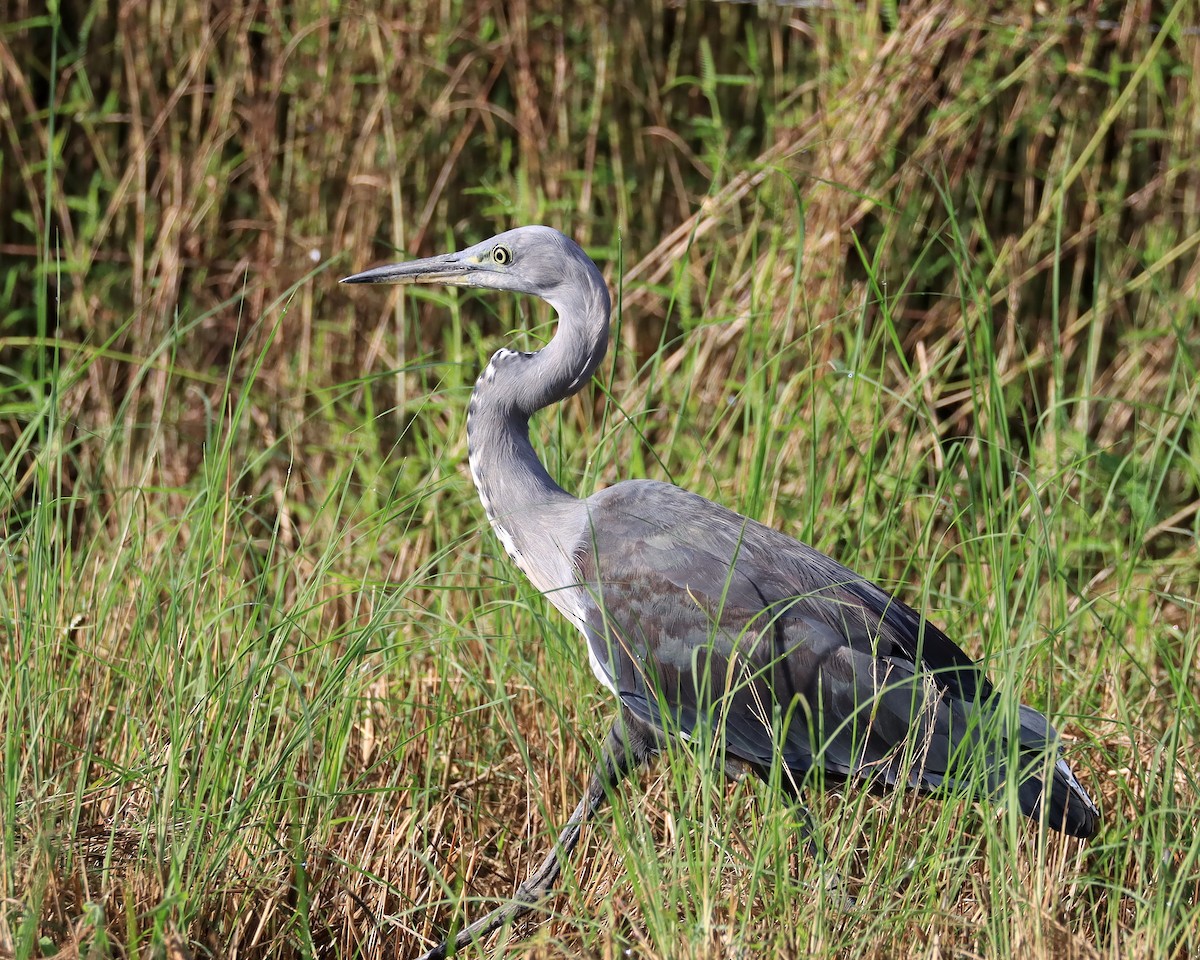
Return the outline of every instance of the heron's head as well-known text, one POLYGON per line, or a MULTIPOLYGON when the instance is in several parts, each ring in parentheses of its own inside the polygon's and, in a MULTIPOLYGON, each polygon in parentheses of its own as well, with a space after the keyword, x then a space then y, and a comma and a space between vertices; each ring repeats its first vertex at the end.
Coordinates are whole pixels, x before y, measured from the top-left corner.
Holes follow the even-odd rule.
POLYGON ((458 252, 379 267, 344 278, 342 283, 368 283, 433 284, 468 287, 482 287, 522 293, 540 297, 560 309, 574 307, 572 299, 594 290, 597 284, 607 293, 603 280, 594 264, 576 243, 555 229, 544 226, 525 226, 508 231, 458 252))

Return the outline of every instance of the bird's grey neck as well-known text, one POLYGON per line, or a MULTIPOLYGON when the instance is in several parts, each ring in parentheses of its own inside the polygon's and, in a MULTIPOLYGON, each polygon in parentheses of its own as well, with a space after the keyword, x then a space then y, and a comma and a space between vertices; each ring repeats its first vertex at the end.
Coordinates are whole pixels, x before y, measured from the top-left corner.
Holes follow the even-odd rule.
MULTIPOLYGON (((529 437, 530 413, 512 401, 511 381, 522 376, 523 372, 514 372, 513 367, 532 368, 536 366, 535 355, 502 350, 495 354, 476 383, 467 412, 469 464, 472 478, 489 520, 495 525, 512 514, 524 514, 554 500, 571 497, 551 477, 534 450, 529 437)), ((531 369, 525 376, 534 375, 531 369)))
POLYGON ((606 353, 609 301, 603 285, 589 309, 562 319, 555 337, 537 353, 520 353, 505 349, 497 351, 477 381, 468 410, 467 430, 471 475, 489 519, 509 554, 520 563, 523 534, 536 532, 559 509, 576 500, 558 485, 538 458, 529 439, 529 420, 536 411, 578 392, 588 381, 606 353))

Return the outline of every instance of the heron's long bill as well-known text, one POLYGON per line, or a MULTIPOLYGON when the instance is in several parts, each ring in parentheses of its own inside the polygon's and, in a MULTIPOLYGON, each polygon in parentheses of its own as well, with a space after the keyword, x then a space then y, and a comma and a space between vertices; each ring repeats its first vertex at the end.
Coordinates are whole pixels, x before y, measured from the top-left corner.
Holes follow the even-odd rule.
POLYGON ((471 275, 481 267, 479 263, 455 253, 406 262, 381 266, 343 278, 340 283, 384 283, 407 284, 423 283, 453 285, 471 285, 471 275))

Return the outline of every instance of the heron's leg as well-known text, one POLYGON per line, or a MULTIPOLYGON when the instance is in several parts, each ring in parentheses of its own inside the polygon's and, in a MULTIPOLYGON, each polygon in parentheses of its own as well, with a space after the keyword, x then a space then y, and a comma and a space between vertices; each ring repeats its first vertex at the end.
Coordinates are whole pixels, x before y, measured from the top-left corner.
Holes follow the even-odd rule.
MULTIPOLYGON (((800 782, 785 769, 782 790, 789 800, 798 820, 797 824, 803 847, 815 863, 817 870, 817 883, 827 897, 844 908, 852 908, 855 903, 854 898, 845 893, 839 872, 828 863, 824 843, 815 819, 809 807, 803 802, 800 782)), ((759 775, 765 779, 770 775, 765 769, 759 769, 759 775)))
POLYGON ((819 837, 812 814, 808 806, 796 799, 793 804, 793 810, 798 814, 800 834, 809 854, 819 865, 823 865, 824 859, 824 846, 819 837))
MULTIPOLYGON (((789 801, 792 811, 796 813, 800 835, 809 854, 819 866, 824 864, 824 847, 813 816, 807 805, 803 802, 802 775, 784 767, 781 772, 780 788, 789 801)), ((768 766, 752 766, 751 769, 767 784, 772 783, 772 772, 768 766)))
POLYGON ((827 861, 824 845, 812 814, 807 806, 795 798, 793 802, 793 808, 798 814, 800 835, 808 853, 813 859, 817 868, 817 884, 830 903, 844 909, 852 909, 855 905, 855 898, 845 892, 840 873, 827 861))
POLYGON ((594 815, 603 803, 608 792, 630 773, 642 767, 657 750, 652 732, 640 721, 623 709, 606 738, 600 760, 579 803, 562 830, 554 847, 541 864, 518 888, 512 901, 496 909, 464 928, 421 956, 418 960, 442 960, 461 945, 474 941, 526 914, 541 900, 545 898, 560 873, 562 865, 578 843, 583 825, 594 815))

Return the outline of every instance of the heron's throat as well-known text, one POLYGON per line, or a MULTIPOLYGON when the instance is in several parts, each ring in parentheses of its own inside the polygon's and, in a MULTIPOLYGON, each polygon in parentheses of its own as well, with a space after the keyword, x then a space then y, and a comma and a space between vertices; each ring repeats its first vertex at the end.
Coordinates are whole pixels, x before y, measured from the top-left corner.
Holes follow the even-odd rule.
POLYGON ((486 371, 477 384, 468 411, 467 433, 471 476, 492 529, 513 562, 548 600, 579 625, 583 614, 573 560, 586 526, 586 510, 580 500, 560 488, 539 459, 529 439, 529 413, 503 401, 511 392, 505 386, 507 376, 532 376, 528 369, 515 373, 517 367, 534 364, 536 355, 513 355, 506 351, 496 356, 509 372, 486 371))
POLYGON ((537 411, 573 395, 586 385, 607 351, 609 304, 607 290, 597 272, 585 286, 589 294, 571 309, 553 302, 560 320, 555 336, 539 351, 527 354, 501 348, 491 359, 477 381, 468 408, 467 426, 470 472, 489 520, 509 555, 537 583, 529 568, 528 558, 543 549, 545 539, 555 540, 560 536, 554 520, 579 502, 556 483, 536 454, 529 438, 529 420, 537 411))
POLYGON ((523 560, 534 545, 524 542, 554 507, 575 499, 556 483, 538 457, 529 439, 529 422, 532 411, 521 400, 520 384, 538 375, 536 354, 521 354, 502 349, 493 358, 477 382, 468 408, 467 426, 470 473, 486 515, 507 553, 524 569, 523 560))

